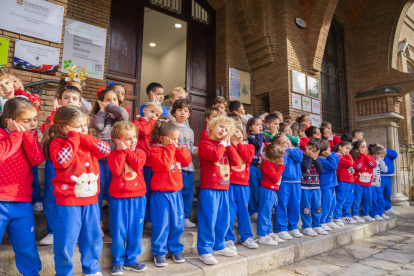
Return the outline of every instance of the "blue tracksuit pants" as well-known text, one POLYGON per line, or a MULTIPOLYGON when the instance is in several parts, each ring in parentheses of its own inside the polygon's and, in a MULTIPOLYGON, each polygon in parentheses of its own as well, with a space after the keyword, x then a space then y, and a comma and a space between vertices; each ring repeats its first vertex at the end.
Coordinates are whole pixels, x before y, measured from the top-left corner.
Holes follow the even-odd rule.
POLYGON ((260 201, 258 213, 257 224, 257 235, 263 237, 267 236, 268 233, 273 233, 273 227, 271 219, 272 215, 272 210, 277 204, 278 199, 276 191, 271 190, 260 186, 260 192, 259 190, 260 197, 260 201))
POLYGON ((319 226, 321 225, 320 221, 322 213, 320 209, 321 205, 321 189, 302 189, 302 192, 300 206, 300 212, 303 225, 302 224, 302 229, 313 228, 321 227, 319 226))
POLYGON ((141 254, 142 244, 142 237, 144 221, 146 201, 146 196, 127 198, 115 198, 111 196, 109 207, 109 228, 112 240, 111 248, 112 260, 112 265, 132 265, 138 261, 137 257, 141 254))
POLYGON ((327 223, 332 222, 332 217, 336 203, 335 188, 336 187, 330 187, 332 188, 321 189, 322 201, 322 209, 320 223, 321 225, 327 223))
POLYGON ((299 221, 300 212, 301 188, 301 183, 290 183, 282 181, 279 188, 277 192, 278 200, 278 204, 275 208, 275 229, 277 233, 289 230, 290 231, 297 229, 297 225, 299 221), (287 220, 289 224, 287 227, 286 222, 287 220))
POLYGON ((335 208, 334 206, 333 218, 336 219, 341 219, 343 215, 343 208, 350 192, 351 186, 354 183, 344 182, 338 182, 338 186, 335 187, 336 201, 335 208))
POLYGON ((262 178, 261 170, 254 166, 250 166, 250 177, 249 179, 250 195, 248 207, 250 216, 251 215, 257 213, 258 213, 259 203, 259 194, 260 182, 262 178))
POLYGON ((354 189, 355 185, 354 183, 350 183, 350 186, 348 194, 344 204, 343 203, 342 212, 342 216, 345 217, 352 217, 351 212, 351 208, 354 198, 354 189))
POLYGON ((41 260, 40 260, 35 239, 35 231, 34 229, 35 225, 33 208, 31 202, 8 202, 2 201, 0 204, 0 237, 3 237, 4 231, 6 231, 13 248, 17 268, 22 275, 27 276, 37 276, 42 268, 41 260))
POLYGON ((382 216, 385 209, 385 201, 383 195, 384 189, 384 185, 382 182, 380 187, 371 186, 372 200, 372 204, 371 208, 369 212, 371 217, 373 218, 377 215, 382 216))
MULTIPOLYGON (((112 174, 109 168, 108 164, 106 160, 98 160, 99 165, 100 169, 100 191, 98 197, 98 201, 100 209, 102 209, 102 200, 106 200, 109 201, 109 188, 112 178, 112 174)), ((100 220, 101 222, 102 220, 102 212, 101 210, 100 220)))
POLYGON ((38 202, 42 202, 43 200, 42 196, 41 195, 41 190, 40 183, 38 177, 38 166, 32 166, 33 180, 31 186, 33 190, 32 193, 32 201, 31 199, 32 204, 34 204, 38 202))
POLYGON ((193 186, 194 188, 193 172, 187 171, 182 170, 183 187, 181 191, 183 199, 184 208, 184 212, 185 218, 189 218, 192 210, 193 204, 193 186))
POLYGON ((167 192, 153 191, 151 195, 151 201, 152 245, 153 255, 166 255, 168 252, 167 245, 173 255, 183 251, 183 244, 179 241, 184 231, 184 209, 181 191, 173 192, 167 192))
POLYGON ((228 230, 230 222, 229 209, 229 196, 228 190, 201 189, 199 194, 198 217, 198 226, 197 249, 199 255, 210 254, 214 251, 218 251, 223 249, 226 247, 225 242, 225 236, 228 230))
POLYGON ((356 184, 355 183, 354 192, 354 200, 352 206, 352 216, 359 216, 358 212, 361 206, 361 216, 369 216, 369 210, 371 209, 372 203, 372 191, 371 186, 364 186, 356 184))
POLYGON ((235 236, 233 231, 234 229, 235 219, 236 213, 238 220, 238 230, 241 237, 241 241, 242 243, 249 238, 252 238, 253 236, 250 218, 248 210, 248 205, 250 194, 250 190, 249 186, 242 185, 236 184, 231 184, 229 188, 229 198, 230 220, 230 225, 225 237, 225 240, 231 240, 235 243, 235 236))
POLYGON ((383 191, 384 189, 383 195, 385 203, 385 210, 388 210, 392 208, 391 205, 392 186, 392 176, 381 176, 381 186, 384 186, 383 191))
POLYGON ((74 264, 72 260, 77 240, 81 256, 82 270, 84 274, 93 274, 100 271, 100 266, 98 263, 103 244, 99 226, 100 208, 98 203, 84 206, 66 206, 57 204, 56 208, 54 230, 54 256, 56 276, 61 276, 74 275, 73 270, 74 264))
POLYGON ((43 198, 44 196, 43 208, 47 223, 47 228, 48 234, 53 234, 55 213, 56 207, 56 200, 55 196, 53 192, 54 187, 52 183, 52 179, 56 176, 54 167, 53 166, 52 161, 48 160, 46 160, 45 167, 45 171, 44 180, 45 178, 44 187, 44 193, 43 198))
POLYGON ((143 174, 146 185, 146 197, 147 201, 145 213, 145 221, 147 222, 151 222, 151 210, 150 206, 151 202, 151 197, 152 191, 150 185, 151 180, 153 176, 153 173, 151 167, 145 166, 144 166, 143 170, 143 174))

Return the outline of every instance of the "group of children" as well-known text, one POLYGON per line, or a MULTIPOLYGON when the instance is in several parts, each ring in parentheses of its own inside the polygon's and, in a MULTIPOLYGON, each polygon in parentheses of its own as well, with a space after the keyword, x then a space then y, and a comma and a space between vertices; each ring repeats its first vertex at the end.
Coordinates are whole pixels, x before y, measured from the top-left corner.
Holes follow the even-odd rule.
POLYGON ((241 102, 233 101, 228 104, 224 97, 216 97, 213 106, 205 111, 206 124, 198 145, 194 145, 194 133, 188 122, 192 107, 183 88, 174 88, 169 95, 170 108, 163 107, 164 91, 160 84, 152 83, 146 88, 150 102, 141 107, 141 118, 129 123, 129 110, 122 106, 126 92, 122 85, 114 83, 97 91, 97 99, 93 107, 82 98, 83 80, 75 75, 62 80, 58 88, 52 112, 41 127, 42 140, 39 145, 37 126, 40 98, 25 91, 22 82, 13 73, 0 71, 0 91, 2 111, 0 137, 0 234, 6 230, 14 251, 18 270, 24 275, 38 275, 42 268, 35 240, 33 210, 42 207, 47 220, 48 235, 40 241, 41 245, 53 244, 56 275, 73 275, 73 255, 77 242, 80 250, 83 275, 102 275, 98 263, 102 247, 102 207, 109 204, 109 228, 112 240, 112 275, 123 275, 123 270, 142 272, 148 267, 137 260, 141 252, 143 228, 152 230, 152 247, 155 266, 167 266, 166 257, 169 250, 175 263, 184 263, 183 245, 180 240, 185 228, 197 226, 189 219, 193 204, 197 199, 193 195, 194 186, 192 156, 200 156, 201 182, 198 198, 198 223, 197 247, 200 261, 210 265, 218 263, 214 255, 236 256, 234 225, 236 219, 242 245, 255 250, 260 245, 274 246, 294 237, 325 235, 329 231, 351 223, 379 220, 390 218, 384 213, 397 213, 391 208, 390 195, 396 152, 376 144, 367 146, 361 131, 354 131, 352 135, 344 134, 340 138, 332 133, 331 123, 324 122, 320 128, 312 126, 308 115, 299 116, 296 121, 277 112, 247 115, 241 102), (36 193, 37 166, 46 160, 43 206, 32 200, 36 193), (92 126, 96 131, 96 138, 89 133, 89 111, 93 114, 92 126), (251 221, 256 219, 258 240, 254 240, 251 221), (297 228, 301 217, 303 234, 297 228))

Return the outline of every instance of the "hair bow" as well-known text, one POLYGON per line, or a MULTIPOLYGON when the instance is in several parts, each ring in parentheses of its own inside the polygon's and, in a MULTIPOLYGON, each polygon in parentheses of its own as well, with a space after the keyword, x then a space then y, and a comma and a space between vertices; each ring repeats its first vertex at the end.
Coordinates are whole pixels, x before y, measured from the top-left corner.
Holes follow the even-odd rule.
POLYGON ((114 83, 116 82, 110 82, 108 86, 109 87, 116 84, 114 83))
POLYGON ((101 92, 105 90, 105 87, 101 87, 101 88, 97 90, 97 92, 96 96, 98 97, 101 93, 101 92))
POLYGON ((168 117, 167 119, 159 119, 159 121, 167 123, 169 122, 169 121, 168 117))

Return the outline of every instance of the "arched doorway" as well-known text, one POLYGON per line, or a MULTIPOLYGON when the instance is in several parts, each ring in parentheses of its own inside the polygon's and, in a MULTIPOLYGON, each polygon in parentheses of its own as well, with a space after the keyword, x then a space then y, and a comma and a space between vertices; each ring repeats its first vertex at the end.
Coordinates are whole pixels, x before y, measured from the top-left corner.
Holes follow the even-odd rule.
MULTIPOLYGON (((140 88, 147 85, 142 82, 142 72, 147 69, 142 67, 144 24, 144 13, 149 10, 161 13, 177 19, 186 23, 187 30, 186 39, 185 88, 193 107, 193 113, 190 118, 190 124, 195 133, 196 145, 204 125, 204 110, 211 105, 211 101, 214 97, 215 59, 215 13, 211 6, 204 0, 112 0, 108 48, 106 77, 108 82, 114 81, 123 83, 127 87, 126 105, 131 111, 131 119, 135 119, 139 112, 139 106, 144 103, 140 101, 140 93, 147 93, 140 88)), ((165 90, 166 95, 170 92, 165 90)))

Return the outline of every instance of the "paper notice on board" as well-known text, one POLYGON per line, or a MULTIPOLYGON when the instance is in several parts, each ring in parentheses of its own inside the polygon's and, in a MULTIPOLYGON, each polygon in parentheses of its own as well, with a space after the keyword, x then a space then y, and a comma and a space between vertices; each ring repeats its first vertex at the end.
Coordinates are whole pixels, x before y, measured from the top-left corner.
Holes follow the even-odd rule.
POLYGON ((321 117, 318 115, 310 114, 310 119, 312 123, 312 126, 320 127, 321 123, 321 117))
POLYGON ((298 109, 301 110, 302 108, 302 100, 300 95, 296 94, 292 94, 292 106, 294 109, 298 109))
POLYGON ((231 101, 236 100, 240 100, 240 71, 234 68, 230 68, 230 99, 231 101))

